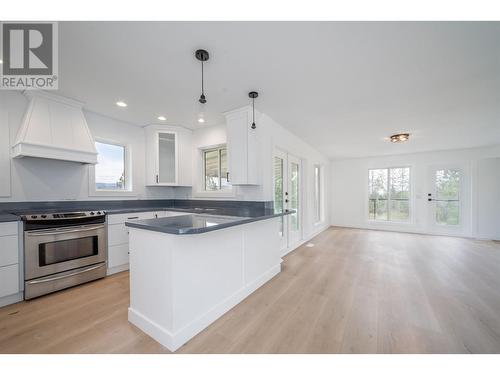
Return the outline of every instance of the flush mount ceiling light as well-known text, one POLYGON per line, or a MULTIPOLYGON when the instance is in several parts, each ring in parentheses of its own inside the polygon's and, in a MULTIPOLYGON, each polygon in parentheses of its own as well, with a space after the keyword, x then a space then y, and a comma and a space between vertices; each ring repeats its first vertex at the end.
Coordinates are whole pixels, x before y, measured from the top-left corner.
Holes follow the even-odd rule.
POLYGON ((203 63, 209 60, 209 54, 206 50, 200 49, 195 52, 195 56, 200 62, 201 60, 201 95, 199 99, 199 103, 205 104, 206 102, 206 98, 204 94, 204 67, 203 63))
POLYGON ((166 121, 166 117, 161 115, 156 118, 161 121, 166 121))
POLYGON ((253 119, 251 127, 252 129, 256 129, 255 118, 255 108, 254 104, 255 98, 259 97, 258 96, 258 92, 254 91, 253 91, 248 94, 248 95, 252 100, 252 112, 253 114, 252 121, 253 119))
POLYGON ((122 101, 117 101, 116 104, 117 106, 122 107, 127 107, 127 103, 126 103, 122 101))
POLYGON ((395 134, 390 136, 390 141, 393 143, 402 143, 408 141, 410 134, 408 133, 401 133, 399 134, 395 134))

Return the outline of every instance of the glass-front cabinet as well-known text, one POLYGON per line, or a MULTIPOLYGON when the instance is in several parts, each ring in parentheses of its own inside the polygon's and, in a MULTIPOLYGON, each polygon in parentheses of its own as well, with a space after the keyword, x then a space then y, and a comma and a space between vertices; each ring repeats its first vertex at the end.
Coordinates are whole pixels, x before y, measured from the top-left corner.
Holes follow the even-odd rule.
POLYGON ((182 127, 151 125, 146 128, 146 156, 147 186, 191 186, 191 131, 182 127))
POLYGON ((177 184, 177 156, 178 154, 177 149, 178 145, 177 138, 177 134, 173 132, 159 132, 157 134, 157 158, 156 162, 157 166, 156 181, 159 184, 173 185, 177 184))

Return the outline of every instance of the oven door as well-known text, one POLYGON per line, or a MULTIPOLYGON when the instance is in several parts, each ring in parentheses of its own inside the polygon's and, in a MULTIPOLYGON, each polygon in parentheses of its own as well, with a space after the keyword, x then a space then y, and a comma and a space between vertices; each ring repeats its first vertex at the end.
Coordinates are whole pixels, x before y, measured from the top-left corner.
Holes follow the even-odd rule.
POLYGON ((106 233, 104 224, 97 225, 88 225, 49 229, 26 231, 24 235, 25 237, 25 280, 36 278, 106 261, 106 242, 105 235, 106 233))

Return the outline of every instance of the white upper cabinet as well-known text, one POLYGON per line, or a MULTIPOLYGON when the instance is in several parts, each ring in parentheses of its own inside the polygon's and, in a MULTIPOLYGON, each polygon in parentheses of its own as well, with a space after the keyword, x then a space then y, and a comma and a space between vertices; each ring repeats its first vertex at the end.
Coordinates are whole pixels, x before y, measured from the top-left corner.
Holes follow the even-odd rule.
POLYGON ((147 186, 191 186, 192 156, 191 158, 192 134, 190 130, 180 127, 151 125, 146 128, 146 137, 147 155, 146 160, 147 182, 147 186))
POLYGON ((252 110, 249 106, 244 108, 225 113, 226 119, 229 181, 233 185, 261 185, 261 172, 258 167, 259 153, 259 121, 260 115, 255 111, 257 128, 251 129, 252 119, 252 110))

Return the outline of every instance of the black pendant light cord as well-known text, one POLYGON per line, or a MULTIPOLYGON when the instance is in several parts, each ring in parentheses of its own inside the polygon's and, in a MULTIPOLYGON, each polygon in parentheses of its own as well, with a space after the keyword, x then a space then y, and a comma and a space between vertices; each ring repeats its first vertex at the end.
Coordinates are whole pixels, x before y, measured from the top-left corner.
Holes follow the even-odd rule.
POLYGON ((252 129, 256 129, 255 118, 255 98, 259 97, 258 96, 258 92, 253 91, 248 94, 248 95, 251 99, 252 97, 252 123, 251 127, 252 129))
POLYGON ((201 95, 199 99, 199 103, 205 104, 206 102, 206 98, 204 94, 204 62, 209 60, 209 53, 205 50, 200 49, 195 52, 195 56, 201 63, 201 95))
POLYGON ((202 95, 204 98, 204 65, 202 60, 201 62, 201 81, 202 95))
POLYGON ((254 104, 255 98, 252 98, 252 108, 253 116, 252 129, 255 129, 256 128, 255 121, 255 108, 254 104))

